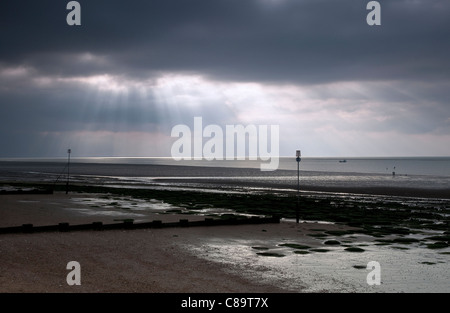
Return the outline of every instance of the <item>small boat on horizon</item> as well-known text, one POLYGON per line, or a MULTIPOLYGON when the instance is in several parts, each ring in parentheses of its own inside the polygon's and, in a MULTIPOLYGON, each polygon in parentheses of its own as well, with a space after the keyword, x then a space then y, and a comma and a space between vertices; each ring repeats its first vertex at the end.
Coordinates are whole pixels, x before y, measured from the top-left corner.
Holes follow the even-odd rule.
POLYGON ((345 163, 348 161, 345 159, 343 160, 339 160, 339 163, 345 163))

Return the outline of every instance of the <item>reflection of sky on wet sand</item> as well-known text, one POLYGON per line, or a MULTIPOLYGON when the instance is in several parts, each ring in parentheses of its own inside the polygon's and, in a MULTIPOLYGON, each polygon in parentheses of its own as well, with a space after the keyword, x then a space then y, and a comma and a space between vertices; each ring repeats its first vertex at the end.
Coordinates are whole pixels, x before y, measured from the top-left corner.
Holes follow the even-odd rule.
MULTIPOLYGON (((194 177, 192 176, 184 177, 97 177, 99 183, 109 185, 113 184, 118 186, 130 188, 135 188, 147 186, 185 186, 194 185, 198 187, 207 187, 213 184, 229 184, 234 183, 237 187, 241 184, 263 184, 270 188, 295 188, 297 185, 297 175, 288 176, 284 175, 268 175, 266 176, 216 176, 208 177, 204 176, 194 177), (208 184, 204 184, 207 180, 208 184)), ((449 182, 448 177, 395 175, 394 179, 391 175, 369 174, 347 174, 343 175, 337 174, 328 175, 323 173, 314 174, 310 173, 306 174, 302 172, 300 181, 302 186, 319 186, 332 187, 336 186, 343 187, 404 187, 415 188, 444 188, 449 186, 449 182)), ((81 175, 73 178, 73 180, 82 183, 88 180, 95 180, 94 177, 81 175)))
POLYGON ((137 221, 146 220, 146 218, 151 218, 152 214, 158 213, 162 213, 167 210, 178 208, 162 201, 151 199, 152 200, 135 199, 131 199, 124 197, 111 196, 95 197, 85 196, 87 197, 75 197, 70 200, 74 207, 66 206, 63 208, 82 215, 90 216, 126 218, 136 219, 137 221))
MULTIPOLYGON (((396 245, 397 250, 391 246, 376 246, 368 241, 359 240, 358 245, 363 244, 364 253, 354 253, 345 251, 343 246, 319 246, 330 251, 327 252, 312 252, 308 254, 295 254, 291 248, 279 246, 282 242, 276 239, 272 239, 268 241, 222 238, 199 238, 199 241, 185 248, 198 257, 223 264, 228 271, 262 283, 271 283, 295 292, 395 292, 450 292, 450 274, 448 267, 449 256, 440 252, 449 252, 450 248, 435 250, 431 250, 419 245, 396 245), (372 271, 366 268, 369 261, 376 261, 380 263, 381 271, 381 285, 369 286, 366 281, 367 275, 372 271), (259 256, 254 246, 267 247, 268 251, 285 255, 284 257, 259 256)), ((284 238, 287 243, 289 240, 299 242, 298 238, 294 239, 284 238)))
MULTIPOLYGON (((131 199, 123 197, 112 196, 114 197, 78 197, 70 199, 73 203, 78 205, 75 207, 66 207, 65 209, 85 215, 98 216, 104 216, 138 218, 143 218, 147 217, 147 214, 164 213, 168 210, 184 210, 184 208, 172 205, 163 201, 153 199, 147 200, 135 198, 131 199)), ((257 216, 253 214, 237 213, 232 209, 210 207, 212 208, 189 209, 190 212, 200 216, 204 216, 228 214, 232 214, 250 217, 251 216, 257 216)))
POLYGON ((117 197, 105 197, 104 198, 98 197, 88 197, 72 198, 72 201, 79 203, 85 203, 91 206, 115 207, 124 209, 137 210, 162 211, 174 208, 175 207, 163 201, 151 199, 152 200, 135 199, 137 198, 130 199, 122 197, 117 197))

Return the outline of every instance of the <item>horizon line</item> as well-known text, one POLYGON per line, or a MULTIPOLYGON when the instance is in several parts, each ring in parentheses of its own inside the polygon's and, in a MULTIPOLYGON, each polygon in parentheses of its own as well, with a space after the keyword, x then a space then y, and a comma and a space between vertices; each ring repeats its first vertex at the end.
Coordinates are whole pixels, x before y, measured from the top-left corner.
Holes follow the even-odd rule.
MULTIPOLYGON (((207 160, 206 158, 198 159, 197 160, 193 158, 180 160, 181 161, 174 160, 174 158, 170 156, 75 156, 71 155, 71 159, 167 159, 167 160, 171 159, 176 162, 189 161, 257 161, 257 162, 261 161, 258 156, 235 156, 234 159, 225 159, 227 158, 219 159, 207 160), (256 158, 253 160, 248 158, 256 158), (237 159, 239 158, 245 158, 243 159, 237 159)), ((311 158, 338 159, 359 159, 382 158, 449 158, 450 155, 409 155, 391 156, 387 155, 381 156, 369 156, 364 156, 301 156, 302 160, 304 158, 310 159, 311 158)), ((67 155, 65 156, 3 156, 5 157, 0 156, 0 160, 17 159, 67 159, 67 155)), ((282 155, 280 156, 270 156, 273 158, 291 158, 295 160, 296 156, 290 156, 282 155)))

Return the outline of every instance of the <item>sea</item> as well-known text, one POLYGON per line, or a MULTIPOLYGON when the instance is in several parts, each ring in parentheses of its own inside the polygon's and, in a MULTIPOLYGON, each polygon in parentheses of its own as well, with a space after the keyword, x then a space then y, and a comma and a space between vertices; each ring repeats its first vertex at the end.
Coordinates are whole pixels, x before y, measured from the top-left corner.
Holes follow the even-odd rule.
POLYGON ((186 188, 231 190, 238 188, 248 190, 339 192, 360 191, 368 190, 388 192, 409 190, 408 195, 449 198, 450 190, 450 157, 383 157, 345 158, 303 157, 298 163, 294 157, 280 157, 278 169, 274 171, 260 171, 261 160, 186 160, 176 161, 171 158, 143 157, 76 157, 71 159, 65 158, 0 158, 0 182, 23 182, 64 183, 68 181, 75 183, 132 188, 186 188))

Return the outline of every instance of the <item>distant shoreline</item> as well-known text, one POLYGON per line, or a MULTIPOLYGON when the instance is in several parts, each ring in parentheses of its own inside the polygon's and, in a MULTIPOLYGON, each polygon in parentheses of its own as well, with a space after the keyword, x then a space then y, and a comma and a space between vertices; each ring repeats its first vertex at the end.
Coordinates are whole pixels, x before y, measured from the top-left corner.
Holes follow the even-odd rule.
MULTIPOLYGON (((321 186, 305 185, 302 181, 300 188, 300 192, 314 192, 337 193, 359 194, 366 195, 378 195, 403 197, 426 198, 431 198, 450 199, 450 189, 446 188, 439 189, 429 188, 388 187, 368 186, 369 187, 346 186, 321 186)), ((219 183, 221 188, 228 187, 228 188, 239 187, 267 188, 267 189, 272 191, 283 190, 292 190, 292 192, 296 192, 296 187, 291 184, 278 184, 274 185, 269 182, 247 182, 223 179, 219 181, 213 181, 206 179, 191 179, 187 178, 179 179, 158 179, 158 182, 169 182, 175 184, 180 183, 184 184, 193 183, 199 183, 212 186, 210 187, 218 187, 219 183)))
MULTIPOLYGON (((140 187, 145 188, 171 188, 218 189, 223 191, 237 189, 247 190, 260 189, 260 191, 293 192, 297 191, 297 171, 290 169, 280 169, 274 172, 261 172, 259 168, 203 166, 188 165, 174 162, 174 165, 161 164, 92 162, 88 163, 79 163, 75 162, 70 164, 70 184, 101 186, 116 185, 126 188, 140 187)), ((353 172, 315 171, 309 171, 304 169, 300 170, 300 192, 344 193, 353 194, 424 198, 450 199, 450 176, 422 175, 404 175, 397 167, 398 171, 395 176, 390 173, 367 173, 353 172)), ((4 161, 0 158, 0 184, 16 183, 53 184, 65 184, 67 173, 66 164, 62 162, 26 161, 4 161)), ((340 167, 335 158, 332 166, 340 167)), ((347 168, 349 161, 343 167, 347 168)))
MULTIPOLYGON (((133 188, 150 189, 160 189, 167 185, 167 189, 176 188, 188 188, 201 190, 204 189, 221 190, 221 191, 241 189, 246 190, 258 190, 262 192, 266 191, 269 193, 282 193, 284 192, 293 193, 297 191, 295 187, 291 184, 278 184, 274 185, 269 182, 259 181, 261 182, 250 182, 222 179, 220 181, 198 178, 193 179, 189 178, 178 179, 169 178, 159 178, 154 185, 138 185, 133 188), (195 184, 200 184, 204 187, 196 187, 195 184)), ((352 194, 359 195, 403 197, 409 198, 450 199, 450 189, 446 188, 439 189, 433 188, 384 187, 382 186, 366 186, 362 187, 354 186, 328 186, 306 185, 303 182, 300 187, 300 193, 313 192, 336 194, 352 194)), ((45 186, 49 186, 48 182, 24 181, 0 181, 0 192, 3 186, 14 185, 19 186, 24 185, 45 186)), ((99 186, 103 186, 100 184, 93 183, 85 185, 99 186)), ((125 184, 119 186, 122 188, 131 188, 125 184)), ((57 183, 60 185, 64 183, 64 178, 57 183)), ((80 183, 73 183, 75 185, 80 183)))

